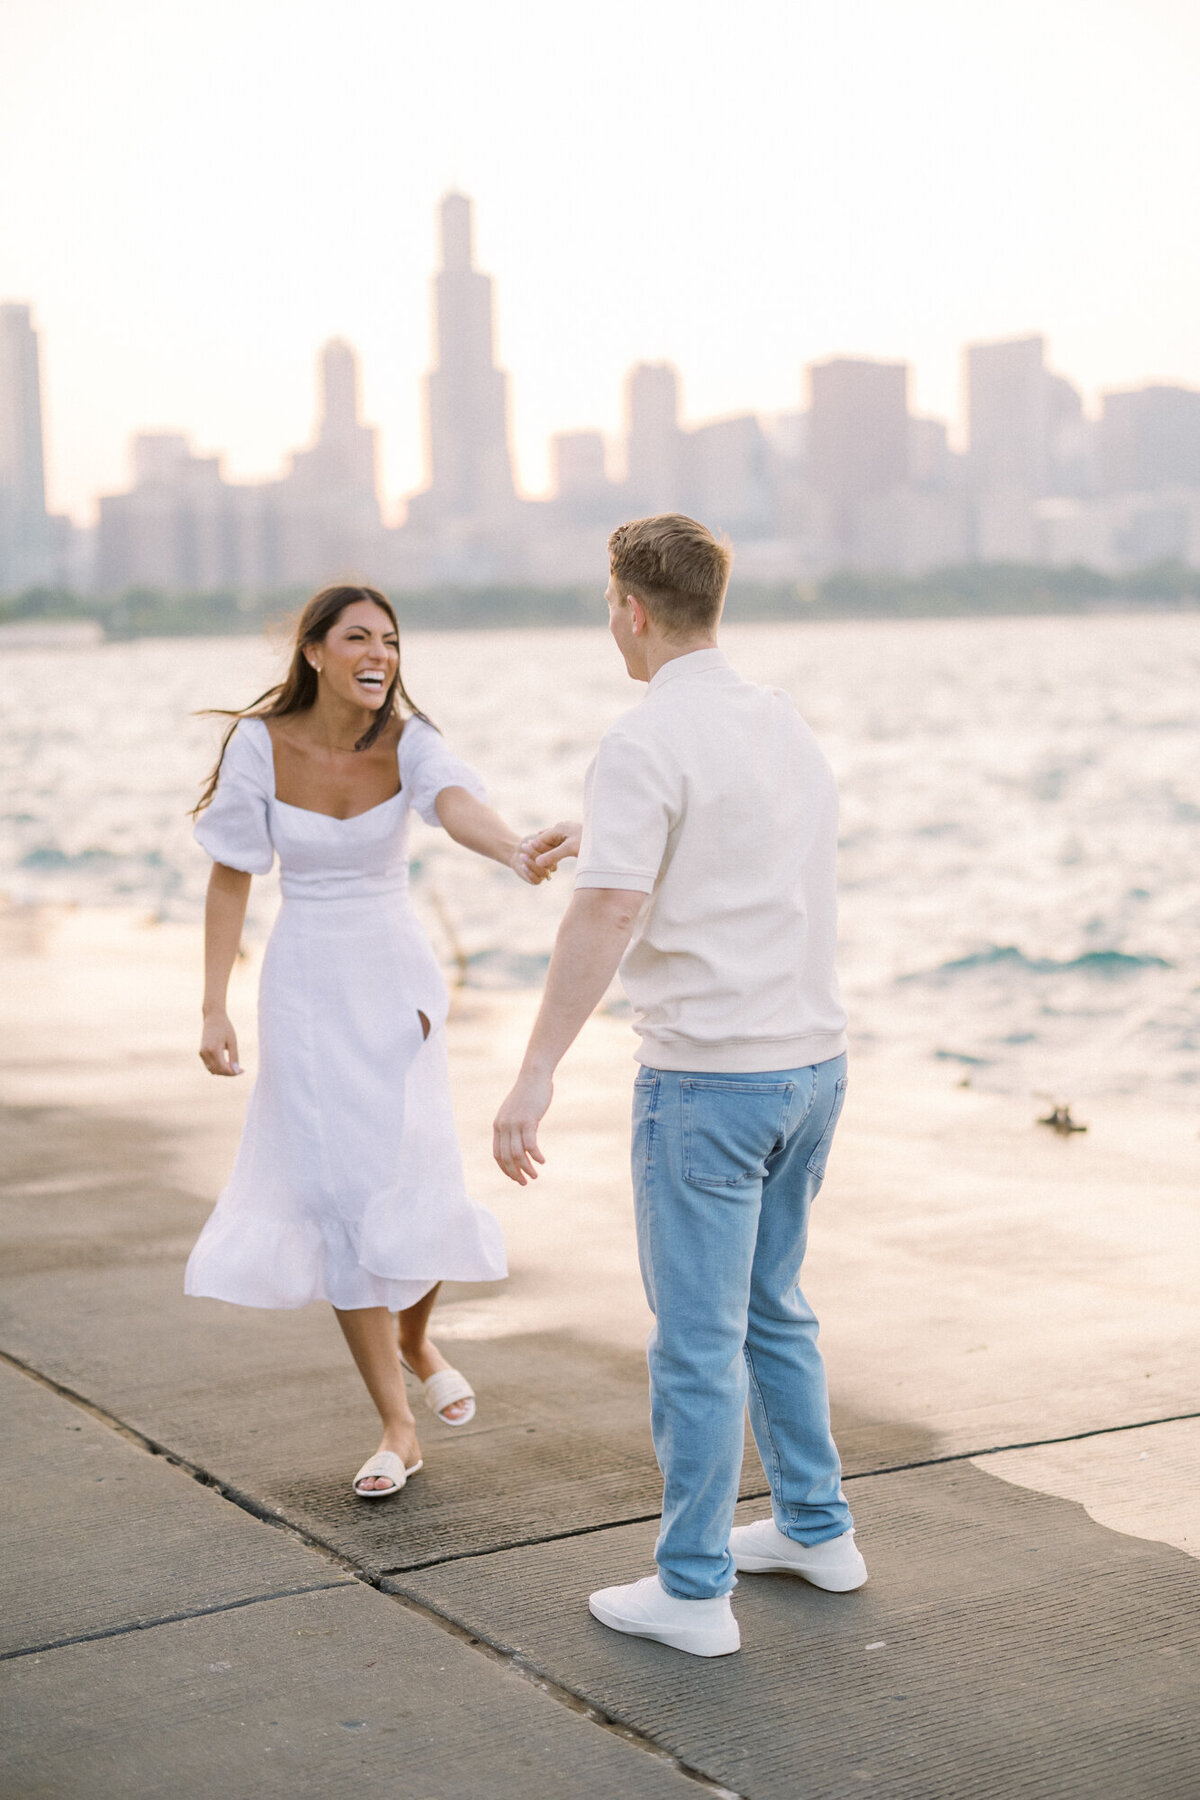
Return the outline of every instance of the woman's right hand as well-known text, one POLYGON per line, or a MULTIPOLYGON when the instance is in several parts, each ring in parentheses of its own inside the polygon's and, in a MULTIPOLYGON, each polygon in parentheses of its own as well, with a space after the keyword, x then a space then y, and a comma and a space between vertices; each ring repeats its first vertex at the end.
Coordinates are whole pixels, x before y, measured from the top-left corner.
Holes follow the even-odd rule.
POLYGON ((540 872, 538 879, 552 874, 562 860, 578 856, 581 842, 582 826, 578 821, 561 821, 534 834, 523 842, 522 849, 527 851, 532 868, 540 872))
POLYGON ((199 1055, 207 1070, 215 1075, 236 1076, 243 1072, 239 1063, 236 1035, 231 1022, 224 1012, 207 1015, 204 1022, 199 1055))

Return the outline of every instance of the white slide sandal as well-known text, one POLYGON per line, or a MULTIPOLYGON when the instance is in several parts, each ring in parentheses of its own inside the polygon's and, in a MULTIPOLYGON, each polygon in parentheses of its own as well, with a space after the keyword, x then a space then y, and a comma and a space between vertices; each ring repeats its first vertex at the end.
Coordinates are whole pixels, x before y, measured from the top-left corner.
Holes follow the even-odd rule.
POLYGON ((426 1381, 421 1384, 427 1406, 444 1425, 454 1428, 468 1424, 475 1415, 475 1394, 469 1383, 459 1370, 447 1368, 436 1372, 426 1381), (444 1416, 444 1409, 458 1401, 469 1401, 468 1410, 461 1417, 449 1418, 444 1416))
POLYGON ((368 1500, 379 1500, 388 1498, 402 1490, 408 1479, 423 1467, 423 1459, 419 1459, 415 1464, 406 1468, 399 1454, 384 1450, 374 1454, 357 1472, 352 1485, 355 1496, 368 1500), (394 1484, 386 1488, 364 1489, 359 1485, 364 1479, 386 1477, 394 1484))

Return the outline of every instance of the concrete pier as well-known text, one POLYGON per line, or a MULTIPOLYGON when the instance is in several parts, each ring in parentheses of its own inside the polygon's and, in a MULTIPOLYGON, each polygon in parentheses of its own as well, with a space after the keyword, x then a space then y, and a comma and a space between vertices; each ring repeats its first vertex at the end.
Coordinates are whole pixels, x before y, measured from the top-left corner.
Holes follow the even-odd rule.
MULTIPOLYGON (((437 1316, 438 1340, 478 1388, 477 1420, 453 1432, 419 1412, 426 1466, 397 1499, 367 1506, 350 1493, 350 1477, 376 1441, 375 1421, 327 1308, 270 1315, 182 1297, 182 1262, 233 1154, 246 1085, 205 1077, 191 1045, 196 939, 188 930, 63 913, 10 943, 0 1015, 0 1427, 4 1476, 0 1792, 24 1799, 393 1795, 422 1800, 730 1794, 752 1800, 1016 1800, 1190 1800, 1200 1789, 1195 1660, 1200 1649, 1200 1142, 1187 1115, 1113 1104, 1072 1141, 1035 1129, 1033 1102, 959 1090, 943 1069, 907 1070, 862 1057, 814 1226, 806 1283, 821 1315, 850 1499, 872 1578, 858 1594, 831 1596, 784 1577, 743 1577, 734 1597, 744 1650, 711 1664, 608 1633, 587 1615, 589 1589, 650 1572, 659 1490, 647 1423, 644 1330, 626 1175, 630 1035, 621 1019, 597 1015, 562 1073, 538 1186, 514 1190, 490 1165, 488 1127, 527 1028, 532 997, 464 993, 450 1024, 456 1102, 473 1191, 502 1215, 514 1263, 509 1284, 447 1291, 437 1316)), ((763 1516, 765 1480, 749 1447, 740 1515, 763 1516)), ((235 1019, 251 1020, 254 967, 239 970, 235 1019)))

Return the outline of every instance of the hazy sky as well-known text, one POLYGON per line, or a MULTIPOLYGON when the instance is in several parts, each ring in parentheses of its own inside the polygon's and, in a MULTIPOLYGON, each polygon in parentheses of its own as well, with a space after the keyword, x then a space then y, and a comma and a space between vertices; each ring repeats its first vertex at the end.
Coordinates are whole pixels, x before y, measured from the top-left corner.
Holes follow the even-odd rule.
POLYGON ((393 0, 0 0, 0 297, 32 301, 42 334, 52 503, 83 517, 96 490, 125 485, 127 437, 138 428, 185 428, 235 476, 269 475, 312 430, 314 351, 327 335, 346 334, 362 353, 367 416, 382 428, 388 501, 422 480, 419 379, 429 360, 429 288, 437 197, 452 184, 475 196, 478 261, 498 279, 499 355, 513 377, 515 445, 526 491, 543 486, 546 436, 554 429, 619 426, 623 374, 634 359, 668 357, 680 366, 689 418, 795 406, 805 362, 838 352, 909 359, 919 409, 957 416, 962 341, 1044 330, 1054 363, 1094 397, 1099 388, 1166 378, 1200 384, 1200 3, 1190 0, 615 0, 593 7, 561 0, 412 5, 393 0))

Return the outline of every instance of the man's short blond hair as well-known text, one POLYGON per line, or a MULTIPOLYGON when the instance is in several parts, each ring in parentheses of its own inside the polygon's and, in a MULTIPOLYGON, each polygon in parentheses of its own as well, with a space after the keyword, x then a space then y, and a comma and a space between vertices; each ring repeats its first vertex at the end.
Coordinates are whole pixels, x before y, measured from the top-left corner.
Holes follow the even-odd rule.
POLYGON ((681 514, 666 514, 630 521, 615 529, 608 541, 611 571, 618 584, 641 600, 652 620, 669 639, 682 639, 711 632, 719 621, 732 560, 731 547, 698 522, 681 514))

